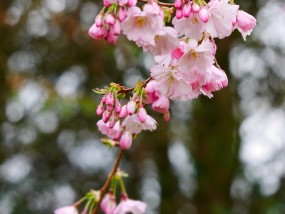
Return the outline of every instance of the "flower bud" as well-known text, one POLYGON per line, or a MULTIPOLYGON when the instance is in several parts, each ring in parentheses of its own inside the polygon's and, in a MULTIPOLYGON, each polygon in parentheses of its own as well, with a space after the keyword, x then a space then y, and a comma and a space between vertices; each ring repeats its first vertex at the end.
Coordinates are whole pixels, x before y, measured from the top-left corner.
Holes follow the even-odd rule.
POLYGON ((107 110, 106 109, 103 113, 102 118, 103 122, 106 123, 108 122, 111 116, 111 112, 107 110))
POLYGON ((115 126, 116 122, 116 118, 113 114, 113 117, 112 115, 109 121, 109 128, 113 128, 115 126))
POLYGON ((118 99, 115 99, 115 111, 116 113, 120 113, 121 109, 121 105, 118 99))
POLYGON ((188 4, 184 6, 183 9, 183 16, 187 18, 190 16, 191 12, 191 6, 192 5, 188 4))
POLYGON ((137 116, 140 122, 144 123, 147 119, 147 113, 145 109, 146 108, 141 108, 143 107, 139 108, 138 113, 137 111, 137 116))
POLYGON ((192 6, 192 12, 197 13, 199 12, 200 8, 200 6, 199 5, 194 3, 192 6))
POLYGON ((98 106, 96 110, 96 114, 99 116, 103 114, 104 110, 104 105, 103 107, 102 101, 98 106))
POLYGON ((208 22, 209 18, 209 13, 207 9, 206 8, 202 8, 199 12, 199 17, 201 21, 205 23, 208 22))
POLYGON ((112 30, 115 36, 116 34, 116 36, 120 35, 121 29, 120 23, 119 20, 116 20, 113 26, 112 30))
POLYGON ((176 9, 180 9, 181 8, 183 3, 182 4, 182 0, 175 0, 174 6, 176 9))
POLYGON ((120 148, 124 150, 128 150, 131 147, 132 143, 132 136, 130 132, 129 131, 125 131, 121 137, 119 144, 120 148))
POLYGON ((127 106, 128 105, 123 105, 121 108, 121 110, 118 116, 120 117, 118 118, 124 118, 128 115, 127 106))
POLYGON ((114 25, 115 21, 115 19, 113 15, 111 14, 107 14, 105 17, 105 22, 110 25, 114 25))
POLYGON ((128 3, 127 3, 129 7, 135 6, 137 4, 137 0, 128 0, 128 3))
POLYGON ((106 104, 112 106, 113 106, 114 102, 114 97, 112 93, 110 92, 109 91, 106 95, 106 104))
POLYGON ((107 0, 103 0, 103 5, 106 7, 108 7, 112 4, 107 0))
POLYGON ((183 11, 180 9, 176 9, 176 17, 177 19, 181 19, 183 16, 183 11))
POLYGON ((113 32, 109 31, 108 32, 106 38, 106 39, 108 43, 113 45, 116 44, 118 37, 118 36, 113 34, 113 32))
POLYGON ((132 101, 129 101, 127 104, 127 111, 129 115, 131 115, 135 112, 136 106, 136 102, 132 101))
POLYGON ((97 27, 101 27, 103 24, 103 17, 101 13, 97 15, 95 19, 95 23, 97 27))
POLYGON ((54 211, 54 214, 72 214, 70 213, 74 214, 78 214, 78 212, 75 206, 65 206, 67 207, 63 207, 58 209, 54 211))
POLYGON ((120 22, 121 20, 121 22, 125 20, 127 16, 127 12, 125 8, 126 7, 120 7, 118 14, 118 18, 120 22))

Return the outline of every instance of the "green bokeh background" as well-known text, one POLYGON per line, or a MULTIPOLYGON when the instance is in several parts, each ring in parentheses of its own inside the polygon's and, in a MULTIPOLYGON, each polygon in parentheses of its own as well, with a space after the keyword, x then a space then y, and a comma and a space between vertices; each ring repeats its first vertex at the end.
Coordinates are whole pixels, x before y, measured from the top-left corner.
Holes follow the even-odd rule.
MULTIPOLYGON (((109 45, 104 41, 95 41, 87 36, 87 31, 101 7, 102 2, 81 0, 1 0, 0 5, 0 173, 0 214, 51 214, 55 208, 70 204, 81 197, 91 189, 99 189, 103 184, 114 161, 116 150, 108 150, 99 142, 100 136, 95 125, 99 117, 94 113, 101 97, 93 93, 91 89, 104 86, 112 82, 132 86, 138 78, 147 79, 152 59, 121 35, 116 46, 109 45)), ((244 44, 238 32, 234 32, 232 36, 217 42, 218 50, 216 59, 229 76, 229 87, 215 93, 213 98, 201 97, 189 102, 173 102, 171 107, 172 119, 166 124, 158 113, 152 115, 159 123, 157 131, 150 133, 146 132, 137 137, 131 150, 125 153, 121 168, 131 174, 126 181, 128 193, 131 198, 143 200, 149 204, 147 213, 174 214, 221 214, 234 213, 239 214, 256 213, 277 214, 285 213, 285 168, 283 175, 279 176, 279 186, 273 191, 265 193, 261 189, 259 179, 251 178, 246 171, 246 163, 241 160, 242 135, 240 131, 240 126, 247 116, 241 105, 242 96, 239 90, 243 81, 251 75, 247 74, 242 76, 232 75, 230 62, 236 59, 230 54, 234 47, 241 46, 260 53, 269 48, 284 60, 284 48, 265 43, 256 36, 250 37, 244 44)), ((284 105, 284 78, 271 70, 273 65, 267 65, 265 75, 256 79, 255 97, 266 97, 273 109, 284 105)), ((254 15, 271 2, 253 0, 239 0, 242 9, 254 15)), ((282 0, 270 4, 283 5, 282 0)), ((279 72, 284 71, 281 62, 279 72)), ((285 165, 280 158, 281 167, 285 165)), ((272 34, 279 34, 276 29, 272 34)), ((245 60, 241 64, 250 63, 245 60)), ((265 61, 261 54, 260 60, 265 61)))

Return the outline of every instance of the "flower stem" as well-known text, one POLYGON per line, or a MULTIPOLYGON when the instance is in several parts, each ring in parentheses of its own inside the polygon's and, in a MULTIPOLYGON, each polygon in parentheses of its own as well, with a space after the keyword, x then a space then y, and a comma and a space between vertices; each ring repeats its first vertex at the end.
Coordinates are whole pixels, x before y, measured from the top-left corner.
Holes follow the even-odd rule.
POLYGON ((118 169, 121 158, 123 154, 123 150, 120 150, 118 154, 113 168, 106 181, 104 185, 101 189, 100 192, 101 192, 100 194, 100 198, 96 205, 96 206, 92 214, 97 214, 99 210, 100 204, 104 196, 107 192, 107 190, 111 182, 113 176, 114 176, 118 169))

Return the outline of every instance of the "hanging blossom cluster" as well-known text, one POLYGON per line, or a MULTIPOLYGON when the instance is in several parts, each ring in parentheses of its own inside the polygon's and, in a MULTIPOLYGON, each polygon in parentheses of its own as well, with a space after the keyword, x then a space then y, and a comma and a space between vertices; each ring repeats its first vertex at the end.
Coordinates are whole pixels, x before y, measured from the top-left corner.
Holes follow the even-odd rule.
POLYGON ((146 112, 146 106, 150 105, 153 110, 162 114, 165 121, 170 120, 170 100, 181 100, 185 101, 194 99, 201 95, 212 97, 213 92, 227 86, 228 82, 226 74, 220 67, 215 59, 216 49, 215 39, 222 39, 229 36, 236 29, 241 33, 244 40, 250 35, 256 24, 256 19, 249 14, 239 9, 239 5, 234 4, 233 0, 211 0, 207 3, 203 0, 177 0, 173 3, 165 3, 152 0, 140 0, 142 6, 137 6, 137 0, 103 0, 104 7, 96 17, 94 23, 89 30, 90 37, 97 39, 105 39, 111 44, 116 44, 118 38, 121 33, 143 50, 152 54, 156 63, 150 70, 150 76, 145 82, 138 81, 134 88, 129 88, 113 83, 102 89, 95 89, 96 93, 102 94, 102 99, 96 110, 97 115, 102 117, 97 123, 99 131, 107 138, 102 138, 102 142, 111 148, 116 147, 120 148, 115 164, 104 185, 99 191, 92 190, 72 206, 64 207, 56 210, 54 214, 78 214, 81 207, 81 214, 96 214, 100 208, 105 214, 124 214, 129 213, 140 214, 145 213, 147 205, 143 202, 129 199, 122 179, 128 175, 119 169, 119 164, 123 151, 131 148, 134 137, 144 130, 152 131, 157 128, 157 122, 146 112), (117 186, 119 186, 121 197, 117 200, 117 186))

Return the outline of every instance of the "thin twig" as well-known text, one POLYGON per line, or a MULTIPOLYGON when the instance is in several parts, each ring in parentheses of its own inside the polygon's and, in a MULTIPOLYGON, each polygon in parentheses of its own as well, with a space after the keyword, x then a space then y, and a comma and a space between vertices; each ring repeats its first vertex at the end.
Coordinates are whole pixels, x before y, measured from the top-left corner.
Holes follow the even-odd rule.
MULTIPOLYGON (((134 87, 130 88, 124 86, 120 86, 120 91, 117 93, 126 93, 130 92, 134 90, 134 87)), ((153 77, 149 77, 148 79, 143 82, 142 81, 143 85, 141 86, 145 87, 147 84, 148 83, 152 80, 153 80, 153 77)))
POLYGON ((123 154, 123 150, 120 149, 119 153, 118 154, 113 168, 110 174, 109 175, 109 176, 104 185, 101 189, 100 192, 100 197, 99 201, 98 201, 96 206, 95 209, 92 214, 97 214, 99 210, 100 204, 104 196, 107 192, 107 190, 109 186, 113 176, 114 176, 118 169, 121 158, 123 154))
MULTIPOLYGON (((168 7, 174 7, 174 4, 172 3, 168 3, 157 1, 155 1, 158 5, 168 7)), ((145 3, 148 3, 150 1, 146 0, 138 0, 145 3)))

